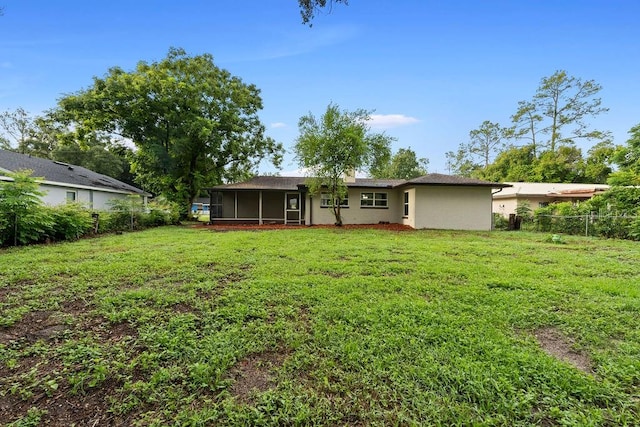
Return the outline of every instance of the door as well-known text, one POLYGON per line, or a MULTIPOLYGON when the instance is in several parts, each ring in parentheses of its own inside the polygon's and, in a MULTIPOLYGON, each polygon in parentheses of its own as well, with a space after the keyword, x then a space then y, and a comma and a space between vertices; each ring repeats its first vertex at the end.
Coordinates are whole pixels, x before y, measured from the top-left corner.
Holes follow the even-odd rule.
POLYGON ((301 193, 286 193, 285 200, 285 224, 292 223, 301 224, 301 193))

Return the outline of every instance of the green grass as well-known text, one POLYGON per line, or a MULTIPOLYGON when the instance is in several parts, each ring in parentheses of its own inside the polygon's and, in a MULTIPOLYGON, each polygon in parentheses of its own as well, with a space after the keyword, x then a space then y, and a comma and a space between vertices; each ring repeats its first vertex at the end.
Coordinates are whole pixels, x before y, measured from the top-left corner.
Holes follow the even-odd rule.
POLYGON ((4 422, 20 425, 93 424, 168 425, 640 425, 640 246, 633 242, 563 236, 563 245, 550 242, 550 235, 527 233, 483 233, 439 231, 391 232, 376 230, 306 229, 263 231, 214 232, 172 227, 49 246, 36 246, 0 251, 0 410, 12 408, 4 422), (569 352, 588 361, 583 370, 545 350, 535 336, 541 330, 552 331, 569 352))

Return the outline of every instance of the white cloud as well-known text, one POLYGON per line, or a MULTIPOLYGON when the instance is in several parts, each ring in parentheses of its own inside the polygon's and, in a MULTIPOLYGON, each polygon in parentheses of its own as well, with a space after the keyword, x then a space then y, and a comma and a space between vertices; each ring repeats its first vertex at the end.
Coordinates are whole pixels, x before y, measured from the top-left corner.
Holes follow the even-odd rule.
POLYGON ((284 128, 288 126, 285 123, 281 122, 274 122, 276 123, 271 123, 271 128, 284 128))
POLYGON ((400 114, 389 114, 385 115, 379 114, 370 115, 369 125, 374 128, 390 128, 409 125, 414 124, 421 121, 416 118, 400 114))

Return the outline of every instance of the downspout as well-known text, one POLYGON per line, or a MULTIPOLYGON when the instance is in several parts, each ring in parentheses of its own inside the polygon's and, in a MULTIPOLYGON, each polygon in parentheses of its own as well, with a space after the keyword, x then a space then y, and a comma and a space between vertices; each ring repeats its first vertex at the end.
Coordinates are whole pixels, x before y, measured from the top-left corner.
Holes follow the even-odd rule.
POLYGON ((312 219, 313 211, 313 202, 312 204, 313 199, 313 195, 311 194, 309 194, 309 224, 307 225, 313 225, 313 217, 312 219))
POLYGON ((505 187, 502 187, 498 189, 498 191, 490 193, 492 194, 491 205, 490 204, 491 215, 491 229, 490 231, 494 230, 495 226, 494 222, 493 207, 493 196, 501 192, 504 188, 505 187))

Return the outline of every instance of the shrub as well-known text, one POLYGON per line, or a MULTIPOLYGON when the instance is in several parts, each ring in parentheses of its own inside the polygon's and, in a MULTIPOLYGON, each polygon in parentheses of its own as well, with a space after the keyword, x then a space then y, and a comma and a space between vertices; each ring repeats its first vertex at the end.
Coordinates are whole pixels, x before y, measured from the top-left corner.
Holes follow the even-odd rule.
POLYGON ((40 198, 44 193, 40 191, 35 178, 31 176, 32 171, 26 170, 7 175, 14 180, 11 181, 0 181, 0 245, 22 245, 43 240, 51 229, 53 222, 52 218, 42 208, 42 202, 40 198))
POLYGON ((508 229, 509 221, 504 216, 499 213, 493 213, 493 223, 494 229, 499 230, 506 230, 508 229))
POLYGON ((47 208, 53 220, 52 234, 51 237, 55 240, 74 240, 92 231, 93 221, 90 211, 80 204, 73 203, 47 208))

